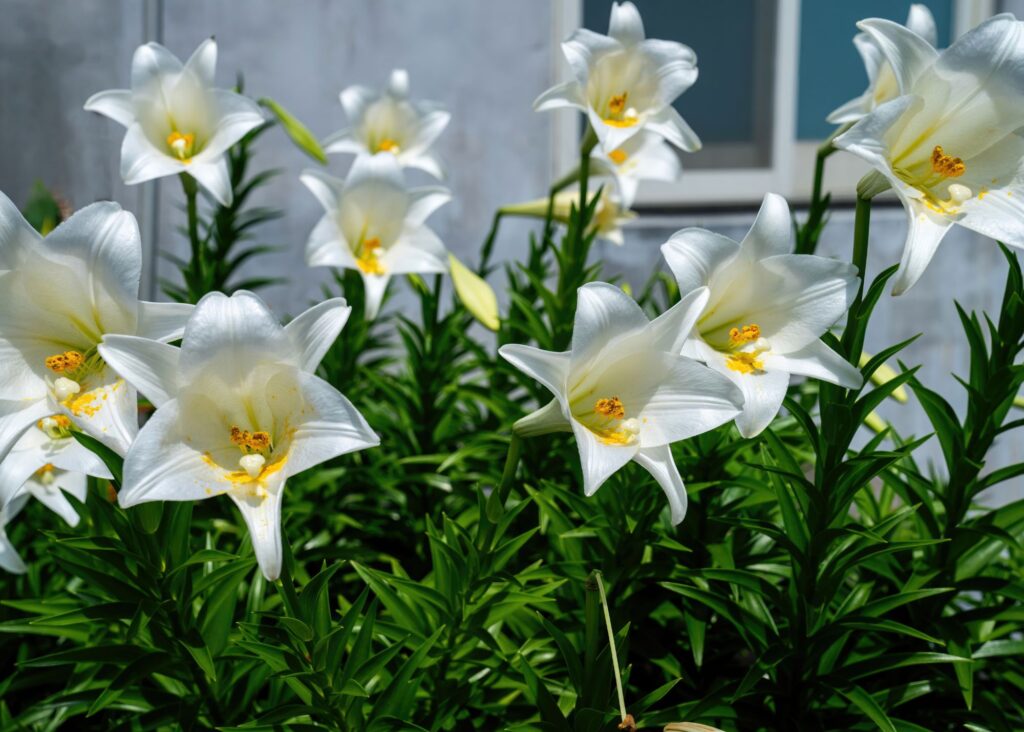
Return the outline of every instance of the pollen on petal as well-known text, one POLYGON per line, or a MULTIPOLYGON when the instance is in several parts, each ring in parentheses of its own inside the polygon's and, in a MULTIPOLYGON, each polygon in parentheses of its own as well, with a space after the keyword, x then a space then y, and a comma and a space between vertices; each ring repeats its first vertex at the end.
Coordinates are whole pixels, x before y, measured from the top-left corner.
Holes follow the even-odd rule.
POLYGON ((390 152, 396 155, 400 153, 401 149, 399 143, 395 140, 391 138, 383 138, 377 145, 376 152, 390 152))
POLYGON ((382 247, 381 240, 377 237, 371 237, 363 241, 356 258, 357 267, 365 274, 380 275, 385 274, 385 270, 380 258, 380 254, 382 247))
POLYGON ((763 361, 758 358, 759 354, 748 352, 736 352, 727 357, 726 362, 727 367, 731 370, 746 374, 758 373, 762 372, 764 366, 763 361))
POLYGON ((624 150, 620 149, 616 149, 609 153, 609 158, 617 165, 621 165, 627 160, 629 156, 624 150))

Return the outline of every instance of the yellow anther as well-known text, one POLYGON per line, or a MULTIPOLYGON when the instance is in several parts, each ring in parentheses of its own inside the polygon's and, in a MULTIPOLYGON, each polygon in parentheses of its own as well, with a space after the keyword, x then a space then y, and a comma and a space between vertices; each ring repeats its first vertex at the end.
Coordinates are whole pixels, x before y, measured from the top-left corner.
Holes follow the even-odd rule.
POLYGON ((51 473, 55 470, 55 466, 51 463, 47 463, 35 471, 35 476, 38 478, 42 478, 47 475, 51 473))
POLYGON ((85 358, 83 354, 75 350, 70 350, 65 352, 47 357, 44 362, 47 368, 56 373, 62 373, 74 372, 85 363, 85 358))
POLYGON ((609 153, 609 158, 617 165, 622 165, 629 157, 627 153, 621 149, 617 149, 609 153))
POLYGON ((749 324, 738 328, 734 327, 730 329, 729 333, 730 341, 733 345, 739 345, 755 341, 760 338, 761 334, 759 326, 755 324, 749 324))
POLYGON ((166 141, 168 145, 178 159, 184 162, 188 162, 192 156, 195 139, 195 135, 191 133, 183 133, 175 131, 167 136, 166 141))
POLYGON ((391 138, 384 138, 377 144, 377 152, 391 152, 397 155, 400 151, 400 146, 398 142, 391 138))
POLYGON ((729 356, 726 361, 727 368, 742 373, 749 374, 762 371, 764 364, 758 357, 759 354, 747 352, 738 352, 729 356))
POLYGON ((966 170, 966 166, 961 158, 944 154, 942 147, 937 145, 932 152, 931 158, 932 168, 934 172, 946 178, 958 177, 964 174, 966 170))
POLYGON ((628 97, 628 92, 624 92, 620 95, 615 95, 610 98, 609 103, 609 111, 613 114, 620 114, 625 111, 628 97))
POLYGON ((56 414, 49 417, 45 417, 36 423, 37 428, 45 434, 52 440, 64 439, 70 437, 71 433, 72 422, 66 415, 56 414))
POLYGON ((604 416, 619 419, 623 419, 626 413, 621 400, 616 396, 608 398, 602 398, 597 400, 594 409, 595 412, 604 416))
POLYGON ((364 240, 358 254, 356 261, 357 265, 362 272, 366 274, 381 275, 386 272, 379 258, 382 245, 378 237, 373 237, 364 240))
POLYGON ((271 451, 272 445, 269 433, 262 431, 251 432, 247 430, 243 430, 236 426, 232 426, 230 432, 230 438, 232 443, 240 448, 244 454, 261 454, 265 455, 271 451))

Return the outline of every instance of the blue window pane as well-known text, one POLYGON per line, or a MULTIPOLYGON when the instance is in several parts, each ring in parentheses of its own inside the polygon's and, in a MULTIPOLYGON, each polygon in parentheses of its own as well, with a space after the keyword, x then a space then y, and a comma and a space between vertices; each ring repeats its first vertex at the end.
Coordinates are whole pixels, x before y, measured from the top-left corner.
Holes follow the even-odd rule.
MULTIPOLYGON (((640 0, 636 4, 641 12, 648 37, 678 41, 690 46, 697 53, 699 73, 698 81, 678 99, 674 105, 705 143, 752 142, 765 126, 764 119, 760 119, 755 90, 762 88, 764 68, 771 68, 759 46, 765 43, 759 22, 769 12, 768 23, 774 16, 774 3, 762 0, 640 0)), ((612 0, 584 0, 583 26, 603 34, 607 33, 612 0)))
MULTIPOLYGON (((832 110, 863 92, 868 80, 860 57, 851 40, 856 33, 856 22, 867 17, 883 17, 904 24, 911 4, 910 0, 860 0, 854 3, 835 0, 805 0, 801 4, 801 19, 799 65, 799 102, 797 116, 797 138, 803 140, 818 140, 826 138, 835 128, 824 120, 832 110)), ((952 21, 952 2, 948 0, 929 0, 924 2, 935 16, 939 47, 948 46, 952 21)))

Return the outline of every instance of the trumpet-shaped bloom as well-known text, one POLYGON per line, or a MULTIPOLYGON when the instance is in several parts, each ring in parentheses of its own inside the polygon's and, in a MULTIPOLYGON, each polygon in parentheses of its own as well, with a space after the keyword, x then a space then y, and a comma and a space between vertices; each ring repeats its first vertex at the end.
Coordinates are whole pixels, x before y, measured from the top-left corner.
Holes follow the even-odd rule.
POLYGON ((282 327, 258 297, 242 290, 229 297, 215 292, 203 297, 187 324, 180 348, 132 336, 108 336, 100 347, 101 355, 158 408, 126 455, 123 485, 117 500, 124 507, 155 500, 190 501, 225 494, 237 505, 248 527, 258 563, 268 580, 278 578, 282 559, 280 512, 286 479, 336 456, 377 445, 379 440, 353 405, 329 384, 313 373, 346 321, 350 311, 341 298, 320 303, 282 327))
POLYGON ((257 104, 242 95, 213 87, 217 53, 216 43, 209 39, 202 43, 184 65, 163 46, 153 42, 140 46, 133 55, 130 90, 110 90, 96 93, 86 101, 85 109, 104 115, 127 128, 121 151, 121 175, 128 185, 185 172, 192 176, 223 205, 231 205, 232 193, 225 152, 245 135, 265 121, 257 104))
POLYGON ((782 197, 768 193, 755 222, 742 244, 704 229, 685 229, 677 233, 661 248, 683 294, 709 288, 709 294, 696 322, 693 339, 687 342, 684 352, 703 361, 737 385, 744 395, 743 410, 735 421, 743 437, 756 436, 772 421, 782 404, 792 374, 809 376, 854 389, 861 384, 861 373, 823 343, 819 338, 846 313, 855 296, 859 280, 852 265, 823 257, 793 254, 792 224, 788 206, 782 197))
MULTIPOLYGON (((862 32, 855 35, 853 42, 863 61, 869 80, 868 88, 862 95, 845 103, 832 112, 828 117, 829 123, 840 124, 855 122, 871 112, 880 105, 897 97, 901 94, 892 65, 887 61, 881 44, 870 33, 862 32)), ((929 9, 924 4, 913 4, 909 11, 905 27, 919 36, 931 46, 935 46, 937 42, 937 31, 935 21, 929 9)))
POLYGON ((344 182, 319 171, 306 171, 300 178, 327 211, 312 232, 307 243, 306 260, 310 266, 329 266, 359 270, 365 284, 367 318, 375 318, 391 276, 395 274, 424 273, 442 273, 448 271, 448 253, 438 237, 424 222, 433 212, 450 199, 448 191, 440 187, 407 188, 399 164, 391 153, 379 153, 373 156, 362 156, 356 159, 344 182))
POLYGON ((22 509, 29 498, 29 494, 21 494, 6 505, 0 505, 0 569, 16 574, 26 573, 27 568, 7 536, 6 526, 22 509))
POLYGON ((80 517, 64 496, 66 491, 82 502, 86 501, 87 475, 110 479, 111 473, 96 455, 78 443, 71 435, 74 425, 65 415, 57 414, 42 419, 33 427, 26 431, 0 464, 0 506, 6 505, 19 496, 26 493, 38 499, 72 526, 77 525, 80 517))
POLYGON ((633 205, 640 182, 644 180, 677 181, 682 169, 680 158, 676 151, 659 136, 649 132, 641 132, 623 143, 622 146, 608 153, 598 148, 592 152, 591 168, 595 175, 607 175, 613 179, 623 208, 628 209, 633 205))
POLYGON ((1007 13, 989 19, 939 53, 916 34, 893 22, 875 19, 863 21, 858 25, 876 41, 893 69, 902 96, 880 106, 835 140, 836 145, 864 159, 892 186, 908 212, 909 230, 892 292, 897 295, 909 289, 921 276, 946 232, 954 223, 1014 246, 1024 246, 1024 24, 1007 13))
POLYGON ((515 430, 525 436, 557 431, 573 431, 579 448, 585 495, 593 495, 605 480, 631 460, 648 470, 665 492, 670 505, 672 522, 677 525, 685 516, 688 496, 672 456, 670 444, 715 428, 735 417, 743 400, 739 390, 724 377, 679 353, 709 295, 706 289, 693 292, 654 321, 649 321, 637 304, 618 288, 604 283, 592 283, 580 288, 570 352, 555 353, 523 345, 504 345, 499 353, 519 370, 540 382, 555 395, 553 401, 517 422, 515 430))
POLYGON ((673 107, 674 100, 695 82, 698 74, 695 54, 691 48, 673 41, 646 39, 640 13, 632 2, 613 3, 607 36, 584 29, 577 30, 561 46, 571 68, 573 79, 549 89, 534 102, 537 111, 569 107, 579 109, 585 113, 605 152, 610 154, 643 129, 654 132, 682 150, 693 152, 701 147, 699 138, 673 107))
POLYGON ((443 166, 430 148, 450 122, 450 114, 434 102, 408 100, 409 80, 406 70, 393 70, 387 88, 381 91, 358 85, 346 88, 339 97, 351 127, 335 133, 324 141, 324 150, 329 153, 376 154, 382 152, 392 154, 403 167, 419 168, 438 179, 444 179, 443 166))
POLYGON ((22 434, 38 421, 58 413, 72 419, 79 428, 124 455, 138 430, 136 391, 108 367, 96 349, 104 335, 112 333, 138 335, 166 341, 179 337, 192 305, 141 302, 138 298, 142 260, 141 243, 135 218, 113 203, 96 203, 79 210, 43 239, 32 229, 10 201, 0 193, 0 359, 4 364, 0 379, 0 457, 5 456, 22 434))

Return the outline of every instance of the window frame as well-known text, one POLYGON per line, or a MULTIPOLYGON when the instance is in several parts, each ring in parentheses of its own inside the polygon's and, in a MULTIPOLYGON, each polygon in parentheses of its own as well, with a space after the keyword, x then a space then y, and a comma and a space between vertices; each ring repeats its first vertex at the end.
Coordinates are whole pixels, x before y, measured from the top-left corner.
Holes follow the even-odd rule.
MULTIPOLYGON (((755 168, 735 168, 719 170, 688 170, 683 155, 683 175, 678 182, 644 181, 639 189, 634 208, 683 209, 695 206, 724 206, 758 204, 767 190, 777 192, 795 201, 810 200, 815 159, 821 141, 797 140, 796 119, 801 0, 777 0, 776 37, 774 56, 773 94, 775 100, 791 100, 788 104, 772 104, 771 166, 755 168)), ((558 180, 578 164, 578 142, 582 131, 582 116, 577 114, 556 113, 553 117, 552 154, 552 180, 558 180)), ((561 51, 561 42, 582 24, 583 0, 554 0, 552 25, 553 75, 557 82, 569 80, 570 74, 561 51)), ((850 155, 834 155, 825 167, 824 188, 832 193, 834 199, 853 200, 857 182, 869 168, 862 160, 850 155)), ((953 38, 957 37, 996 12, 996 0, 953 0, 953 38)))

